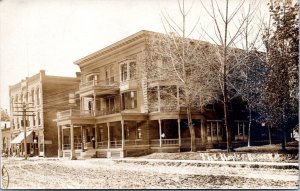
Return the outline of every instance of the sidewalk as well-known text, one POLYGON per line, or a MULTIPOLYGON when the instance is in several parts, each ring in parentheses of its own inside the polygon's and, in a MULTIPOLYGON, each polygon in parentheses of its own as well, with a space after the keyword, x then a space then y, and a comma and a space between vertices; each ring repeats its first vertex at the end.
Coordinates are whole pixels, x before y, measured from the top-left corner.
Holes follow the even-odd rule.
POLYGON ((120 162, 129 162, 136 163, 134 162, 141 163, 139 162, 156 163, 173 163, 171 164, 177 163, 181 164, 186 163, 186 164, 203 165, 207 164, 210 165, 221 165, 236 166, 240 166, 245 167, 243 166, 256 167, 275 167, 288 168, 299 169, 299 164, 297 163, 293 163, 273 162, 258 162, 238 161, 210 161, 190 160, 179 160, 159 159, 155 159, 137 158, 124 158, 120 159, 112 159, 113 161, 120 162))

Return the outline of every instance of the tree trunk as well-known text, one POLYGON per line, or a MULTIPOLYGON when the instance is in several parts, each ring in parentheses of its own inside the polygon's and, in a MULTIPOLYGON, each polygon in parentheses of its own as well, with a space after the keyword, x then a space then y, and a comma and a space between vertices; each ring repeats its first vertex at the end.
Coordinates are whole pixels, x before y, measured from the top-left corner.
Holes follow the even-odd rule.
POLYGON ((248 147, 250 147, 250 146, 251 140, 250 142, 251 134, 251 128, 252 116, 252 112, 250 108, 249 113, 249 118, 248 133, 248 147))
POLYGON ((268 129, 269 139, 269 143, 271 146, 272 142, 271 133, 271 129, 268 125, 268 129))
POLYGON ((188 123, 190 133, 191 141, 191 152, 195 152, 196 150, 196 143, 195 134, 195 130, 192 122, 191 109, 190 105, 188 103, 187 107, 187 111, 188 123))

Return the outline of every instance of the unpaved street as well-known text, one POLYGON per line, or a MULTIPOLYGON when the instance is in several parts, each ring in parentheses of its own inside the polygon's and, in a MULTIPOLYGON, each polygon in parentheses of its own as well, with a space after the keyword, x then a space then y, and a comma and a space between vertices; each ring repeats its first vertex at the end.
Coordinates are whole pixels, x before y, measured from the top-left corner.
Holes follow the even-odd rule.
POLYGON ((46 188, 51 189, 74 188, 98 189, 105 188, 124 188, 122 189, 145 188, 196 188, 200 189, 209 188, 285 188, 295 189, 298 188, 298 169, 277 169, 253 168, 231 167, 219 165, 209 166, 197 166, 185 163, 175 165, 161 164, 156 165, 145 162, 134 163, 118 162, 106 159, 100 159, 78 160, 72 161, 64 159, 51 159, 31 158, 27 161, 20 159, 4 159, 2 161, 9 171, 10 179, 10 183, 9 188, 18 189, 25 188, 37 188, 41 189, 46 188))

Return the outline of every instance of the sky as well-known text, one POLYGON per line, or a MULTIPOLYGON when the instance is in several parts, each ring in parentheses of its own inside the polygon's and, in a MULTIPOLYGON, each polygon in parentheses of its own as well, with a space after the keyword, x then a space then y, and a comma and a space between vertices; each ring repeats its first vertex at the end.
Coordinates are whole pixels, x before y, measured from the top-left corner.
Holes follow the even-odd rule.
MULTIPOLYGON (((165 32, 161 19, 162 12, 167 12, 175 20, 180 20, 178 12, 178 4, 176 0, 0 0, 0 108, 9 109, 9 86, 18 83, 23 79, 38 73, 41 70, 46 70, 46 75, 65 76, 75 77, 75 73, 80 71, 78 67, 73 62, 137 32, 141 30, 147 30, 159 32, 165 32)), ((199 1, 195 0, 187 0, 186 5, 192 7, 189 20, 191 27, 200 16, 203 27, 209 27, 209 23, 205 17, 203 12, 199 11, 201 5, 199 1)), ((239 1, 233 0, 234 3, 239 1)), ((205 3, 209 1, 204 0, 205 3)))

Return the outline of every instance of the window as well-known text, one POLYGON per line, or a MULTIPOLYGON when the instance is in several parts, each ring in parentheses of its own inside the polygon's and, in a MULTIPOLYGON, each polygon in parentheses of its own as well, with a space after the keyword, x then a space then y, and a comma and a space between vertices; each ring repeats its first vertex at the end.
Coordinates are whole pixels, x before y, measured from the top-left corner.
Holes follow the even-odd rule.
POLYGON ((38 88, 37 87, 36 94, 37 105, 40 105, 40 89, 38 88))
POLYGON ((130 73, 129 71, 130 75, 130 79, 135 79, 136 77, 136 62, 130 62, 130 66, 129 64, 130 68, 130 73))
POLYGON ((122 63, 121 62, 120 68, 121 72, 120 76, 121 74, 121 81, 127 81, 125 80, 135 79, 137 74, 136 69, 136 62, 134 61, 126 61, 122 63))
POLYGON ((41 125, 41 121, 40 114, 38 111, 37 116, 38 125, 41 125))
POLYGON ((125 63, 121 65, 121 81, 126 81, 127 79, 127 63, 125 63))
POLYGON ((128 109, 133 109, 137 107, 137 95, 136 91, 132 91, 128 92, 122 93, 122 108, 123 110, 128 109))
POLYGON ((115 100, 114 97, 107 97, 109 98, 105 98, 106 106, 106 110, 107 114, 110 114, 115 112, 115 102, 114 104, 115 100))
POLYGON ((110 68, 110 83, 113 83, 114 81, 114 69, 112 65, 110 68))
POLYGON ((34 106, 34 100, 35 102, 34 97, 34 90, 31 90, 31 101, 34 106))
POLYGON ((108 85, 114 83, 114 71, 113 66, 109 66, 111 67, 107 67, 105 70, 105 74, 106 84, 108 85))

